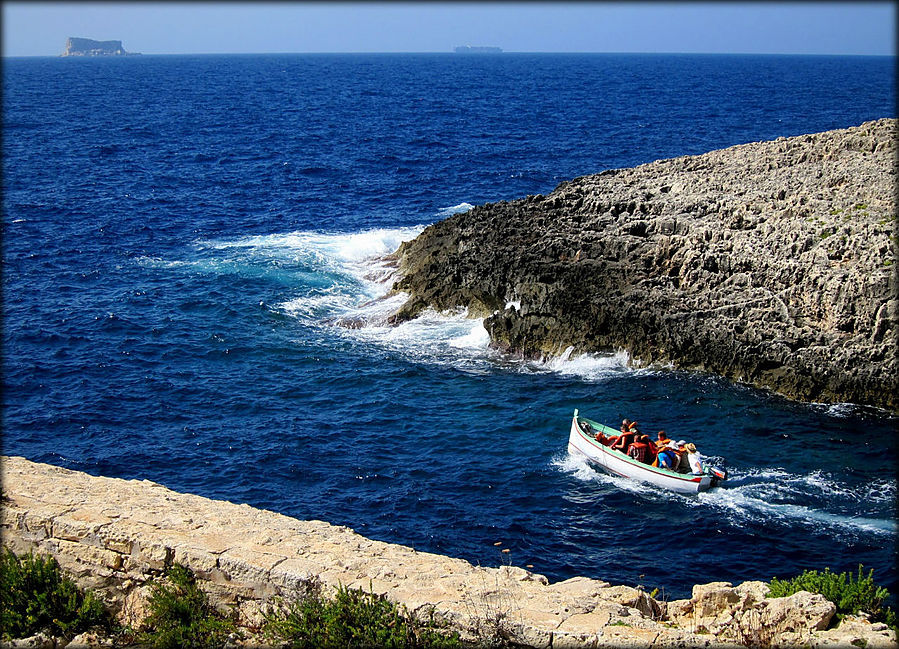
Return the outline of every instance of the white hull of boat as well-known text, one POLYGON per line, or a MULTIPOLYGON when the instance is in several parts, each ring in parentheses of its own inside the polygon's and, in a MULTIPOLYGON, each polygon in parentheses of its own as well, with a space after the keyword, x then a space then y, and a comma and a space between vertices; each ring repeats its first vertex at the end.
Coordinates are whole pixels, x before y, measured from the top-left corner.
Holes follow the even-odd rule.
POLYGON ((680 473, 642 463, 620 452, 604 446, 582 430, 579 425, 579 421, 587 421, 596 430, 600 430, 608 436, 617 435, 618 431, 578 416, 576 409, 571 426, 568 448, 570 454, 585 456, 594 465, 611 474, 638 480, 680 493, 693 494, 708 490, 719 481, 718 477, 705 472, 699 476, 688 473, 680 473))

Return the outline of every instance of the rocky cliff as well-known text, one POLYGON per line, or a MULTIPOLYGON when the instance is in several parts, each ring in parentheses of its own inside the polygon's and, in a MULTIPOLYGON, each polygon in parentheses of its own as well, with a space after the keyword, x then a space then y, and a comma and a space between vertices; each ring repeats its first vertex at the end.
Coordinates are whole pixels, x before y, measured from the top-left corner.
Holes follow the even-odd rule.
POLYGON ((71 37, 67 39, 65 50, 60 56, 120 56, 134 54, 125 51, 121 40, 100 41, 84 38, 71 37))
POLYGON ((520 645, 540 648, 804 646, 895 648, 897 636, 884 625, 849 617, 836 628, 828 629, 836 607, 820 595, 801 592, 786 598, 767 599, 768 586, 762 582, 716 583, 695 586, 690 599, 667 602, 655 599, 638 589, 580 577, 552 584, 543 576, 508 564, 500 568, 475 567, 467 562, 361 537, 350 529, 316 521, 302 521, 250 507, 175 492, 152 482, 98 477, 14 457, 2 457, 2 543, 20 555, 30 550, 51 555, 84 587, 95 589, 124 623, 137 627, 146 614, 150 586, 173 561, 191 568, 216 605, 230 610, 245 629, 259 628, 262 610, 277 596, 290 596, 304 583, 315 579, 327 585, 369 589, 424 615, 431 610, 470 638, 500 637, 520 645))
POLYGON ((897 356, 896 119, 883 119, 847 129, 749 144, 590 175, 560 184, 551 194, 479 206, 433 225, 397 251, 401 274, 393 289, 411 294, 394 319, 410 319, 428 306, 441 310, 467 306, 471 315, 482 316, 495 347, 528 356, 557 355, 570 346, 578 353, 625 349, 636 364, 658 363, 708 371, 804 400, 861 403, 899 411, 899 362, 897 356))

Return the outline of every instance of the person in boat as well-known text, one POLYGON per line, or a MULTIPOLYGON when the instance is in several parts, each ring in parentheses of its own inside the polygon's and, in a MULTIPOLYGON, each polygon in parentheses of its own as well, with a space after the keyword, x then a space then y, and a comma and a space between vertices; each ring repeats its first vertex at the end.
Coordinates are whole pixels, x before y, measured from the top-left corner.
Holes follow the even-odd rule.
POLYGON ((701 455, 699 453, 694 443, 687 443, 684 447, 686 453, 686 457, 691 471, 694 475, 698 475, 703 472, 701 455))
POLYGON ((658 446, 647 434, 642 436, 643 441, 647 444, 649 451, 649 455, 647 463, 652 464, 655 462, 658 452, 658 446))
POLYGON ((668 439, 664 445, 660 444, 655 465, 661 468, 676 470, 680 462, 680 457, 677 451, 676 443, 672 440, 668 439))
POLYGON ((655 442, 656 448, 661 448, 672 442, 668 437, 666 432, 664 430, 660 430, 657 434, 657 438, 655 442))
POLYGON ((629 446, 627 450, 627 455, 642 463, 651 464, 655 457, 655 446, 651 440, 647 435, 636 434, 634 440, 629 446))
POLYGON ((627 453, 630 446, 634 441, 634 439, 638 433, 636 427, 638 422, 632 422, 628 419, 623 419, 621 427, 621 434, 610 444, 610 448, 626 453, 627 453))

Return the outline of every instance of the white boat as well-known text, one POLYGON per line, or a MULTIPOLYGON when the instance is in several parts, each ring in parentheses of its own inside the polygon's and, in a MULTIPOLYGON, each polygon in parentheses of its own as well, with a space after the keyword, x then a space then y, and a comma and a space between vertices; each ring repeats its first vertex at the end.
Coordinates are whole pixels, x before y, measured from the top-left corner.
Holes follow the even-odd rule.
POLYGON ((639 480, 680 493, 693 494, 708 490, 726 478, 726 471, 704 466, 702 474, 683 473, 668 469, 656 467, 640 462, 617 450, 613 450, 597 441, 594 436, 597 431, 607 436, 619 435, 619 431, 577 415, 579 410, 575 410, 571 425, 568 448, 570 454, 586 456, 590 463, 611 474, 639 480), (582 427, 583 423, 590 424, 593 434, 586 432, 582 427))

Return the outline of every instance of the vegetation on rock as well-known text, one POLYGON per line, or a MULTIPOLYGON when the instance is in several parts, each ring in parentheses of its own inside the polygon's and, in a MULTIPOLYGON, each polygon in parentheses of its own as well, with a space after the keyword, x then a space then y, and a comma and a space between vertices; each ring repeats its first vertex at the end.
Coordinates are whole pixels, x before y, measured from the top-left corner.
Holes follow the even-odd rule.
POLYGON ((285 642, 294 649, 343 649, 349 647, 360 649, 405 649, 457 647, 462 646, 457 633, 448 633, 432 619, 424 622, 412 615, 403 607, 395 604, 382 595, 343 587, 338 588, 334 600, 324 597, 320 583, 311 581, 293 600, 267 613, 265 633, 271 640, 285 642))
POLYGON ((3 548, 0 568, 0 626, 4 640, 31 636, 43 632, 58 637, 70 638, 79 633, 93 629, 109 631, 112 625, 111 619, 100 600, 93 593, 80 590, 72 579, 62 574, 58 562, 52 557, 37 557, 30 553, 20 558, 7 548, 3 548))
POLYGON ((157 649, 191 649, 223 647, 231 635, 237 631, 235 623, 222 614, 210 603, 207 595, 198 587, 193 571, 176 563, 166 573, 166 581, 154 583, 148 604, 150 612, 144 621, 139 639, 157 649))
POLYGON ((873 577, 873 568, 866 577, 863 573, 863 567, 860 563, 855 580, 851 572, 833 573, 828 566, 823 572, 808 569, 798 576, 788 580, 772 579, 768 598, 786 597, 800 591, 805 591, 822 595, 838 607, 834 620, 838 621, 847 615, 855 615, 861 612, 867 613, 873 621, 884 622, 896 630, 897 621, 895 612, 889 607, 883 606, 883 602, 890 596, 888 590, 875 584, 873 577))

